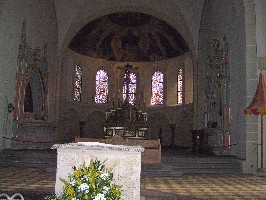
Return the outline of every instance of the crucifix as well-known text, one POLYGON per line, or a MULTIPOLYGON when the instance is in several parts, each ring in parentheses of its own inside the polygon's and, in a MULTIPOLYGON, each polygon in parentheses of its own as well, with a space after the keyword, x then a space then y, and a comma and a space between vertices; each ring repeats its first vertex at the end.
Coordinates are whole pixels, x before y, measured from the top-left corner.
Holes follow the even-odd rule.
MULTIPOLYGON (((126 67, 118 67, 118 69, 123 70, 125 74, 125 78, 123 79, 123 83, 125 83, 125 98, 124 103, 125 105, 129 105, 130 99, 129 100, 129 95, 130 91, 129 90, 129 86, 131 82, 131 78, 130 77, 132 70, 133 69, 132 65, 131 65, 127 63, 125 66, 126 67)), ((135 69, 138 69, 138 67, 133 68, 135 69)))
POLYGON ((129 103, 129 85, 131 80, 130 79, 130 74, 132 69, 132 65, 126 64, 124 69, 125 73, 125 80, 124 80, 126 84, 125 87, 126 85, 126 93, 125 104, 128 105, 129 103))

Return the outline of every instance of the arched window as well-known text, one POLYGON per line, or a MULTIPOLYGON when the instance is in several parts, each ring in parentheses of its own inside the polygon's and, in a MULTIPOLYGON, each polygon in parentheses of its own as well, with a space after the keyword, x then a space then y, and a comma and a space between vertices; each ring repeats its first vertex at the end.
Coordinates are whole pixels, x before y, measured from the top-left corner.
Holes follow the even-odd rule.
POLYGON ((99 70, 96 74, 96 86, 95 91, 96 89, 95 98, 95 103, 108 103, 108 75, 106 71, 104 70, 99 70))
POLYGON ((81 101, 81 97, 82 81, 82 69, 81 67, 77 65, 75 68, 75 86, 74 97, 74 101, 81 101))
POLYGON ((159 71, 158 71, 154 73, 152 77, 152 84, 151 88, 152 92, 151 101, 151 105, 162 105, 163 103, 163 91, 164 93, 163 85, 164 87, 163 80, 163 73, 159 71))
MULTIPOLYGON (((131 105, 134 105, 136 102, 136 90, 137 88, 136 83, 137 81, 136 74, 132 72, 130 72, 130 79, 128 83, 128 88, 129 86, 128 93, 128 98, 129 98, 128 100, 131 105)), ((123 79, 123 101, 127 100, 126 99, 126 95, 127 91, 126 92, 127 84, 127 80, 126 73, 123 79)))
POLYGON ((177 104, 180 105, 182 104, 183 96, 182 98, 183 83, 183 73, 181 68, 178 72, 177 77, 177 104))

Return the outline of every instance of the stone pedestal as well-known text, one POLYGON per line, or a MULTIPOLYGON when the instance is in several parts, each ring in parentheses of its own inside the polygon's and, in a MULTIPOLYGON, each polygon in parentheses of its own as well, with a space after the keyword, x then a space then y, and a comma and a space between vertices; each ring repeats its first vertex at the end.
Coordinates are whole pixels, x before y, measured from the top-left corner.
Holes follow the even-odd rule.
POLYGON ((13 124, 15 125, 14 129, 15 135, 12 136, 17 140, 12 140, 11 144, 11 148, 14 149, 45 149, 49 148, 54 144, 55 138, 55 126, 51 123, 49 123, 41 121, 37 121, 33 122, 22 122, 17 124, 13 124))
POLYGON ((63 184, 58 178, 68 179, 68 175, 73 172, 73 166, 79 167, 85 161, 86 165, 89 165, 91 159, 97 159, 105 164, 106 168, 111 169, 114 176, 115 183, 122 186, 123 194, 123 198, 129 200, 140 200, 140 183, 141 161, 141 153, 144 149, 141 147, 137 146, 112 145, 108 144, 96 143, 85 142, 83 143, 75 143, 55 146, 54 148, 57 148, 57 169, 56 178, 55 193, 58 194, 62 191, 63 184))

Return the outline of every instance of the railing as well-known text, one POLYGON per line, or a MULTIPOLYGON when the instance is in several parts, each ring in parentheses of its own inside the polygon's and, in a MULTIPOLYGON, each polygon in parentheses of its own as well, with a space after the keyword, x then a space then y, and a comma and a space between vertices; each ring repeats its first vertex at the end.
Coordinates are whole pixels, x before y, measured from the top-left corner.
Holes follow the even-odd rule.
POLYGON ((0 194, 0 200, 24 200, 24 198, 20 193, 16 193, 10 197, 10 196, 5 193, 1 193, 3 194, 0 194))

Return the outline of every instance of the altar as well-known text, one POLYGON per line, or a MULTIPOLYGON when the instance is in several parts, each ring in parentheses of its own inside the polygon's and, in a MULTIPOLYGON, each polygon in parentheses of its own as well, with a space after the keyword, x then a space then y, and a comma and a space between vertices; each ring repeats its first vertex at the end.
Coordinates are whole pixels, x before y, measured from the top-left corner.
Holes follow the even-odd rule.
POLYGON ((112 137, 116 135, 119 135, 126 138, 145 139, 149 139, 149 129, 147 125, 147 114, 136 108, 129 105, 124 105, 122 106, 117 108, 110 111, 111 112, 106 112, 106 122, 104 126, 105 137, 108 138, 112 137))
POLYGON ((64 184, 58 179, 60 178, 67 179, 68 175, 73 172, 73 167, 82 165, 84 163, 89 164, 91 159, 94 160, 96 159, 104 163, 107 168, 112 170, 114 177, 115 183, 122 186, 123 193, 122 195, 123 199, 132 200, 140 200, 140 184, 141 162, 141 153, 145 150, 139 146, 134 146, 116 145, 106 144, 95 142, 94 143, 88 142, 80 142, 78 143, 74 143, 59 145, 55 145, 51 148, 57 148, 57 168, 56 177, 55 194, 59 194, 62 190, 64 184))
POLYGON ((131 76, 132 70, 132 66, 128 64, 123 68, 120 69, 124 71, 123 93, 123 97, 121 101, 121 97, 120 92, 118 93, 117 102, 113 101, 112 105, 112 109, 106 112, 106 119, 104 127, 105 138, 109 138, 114 136, 119 135, 125 138, 145 139, 149 139, 149 130, 147 120, 147 113, 141 110, 141 105, 140 92, 138 100, 136 97, 136 88, 132 86, 134 81, 131 76))

